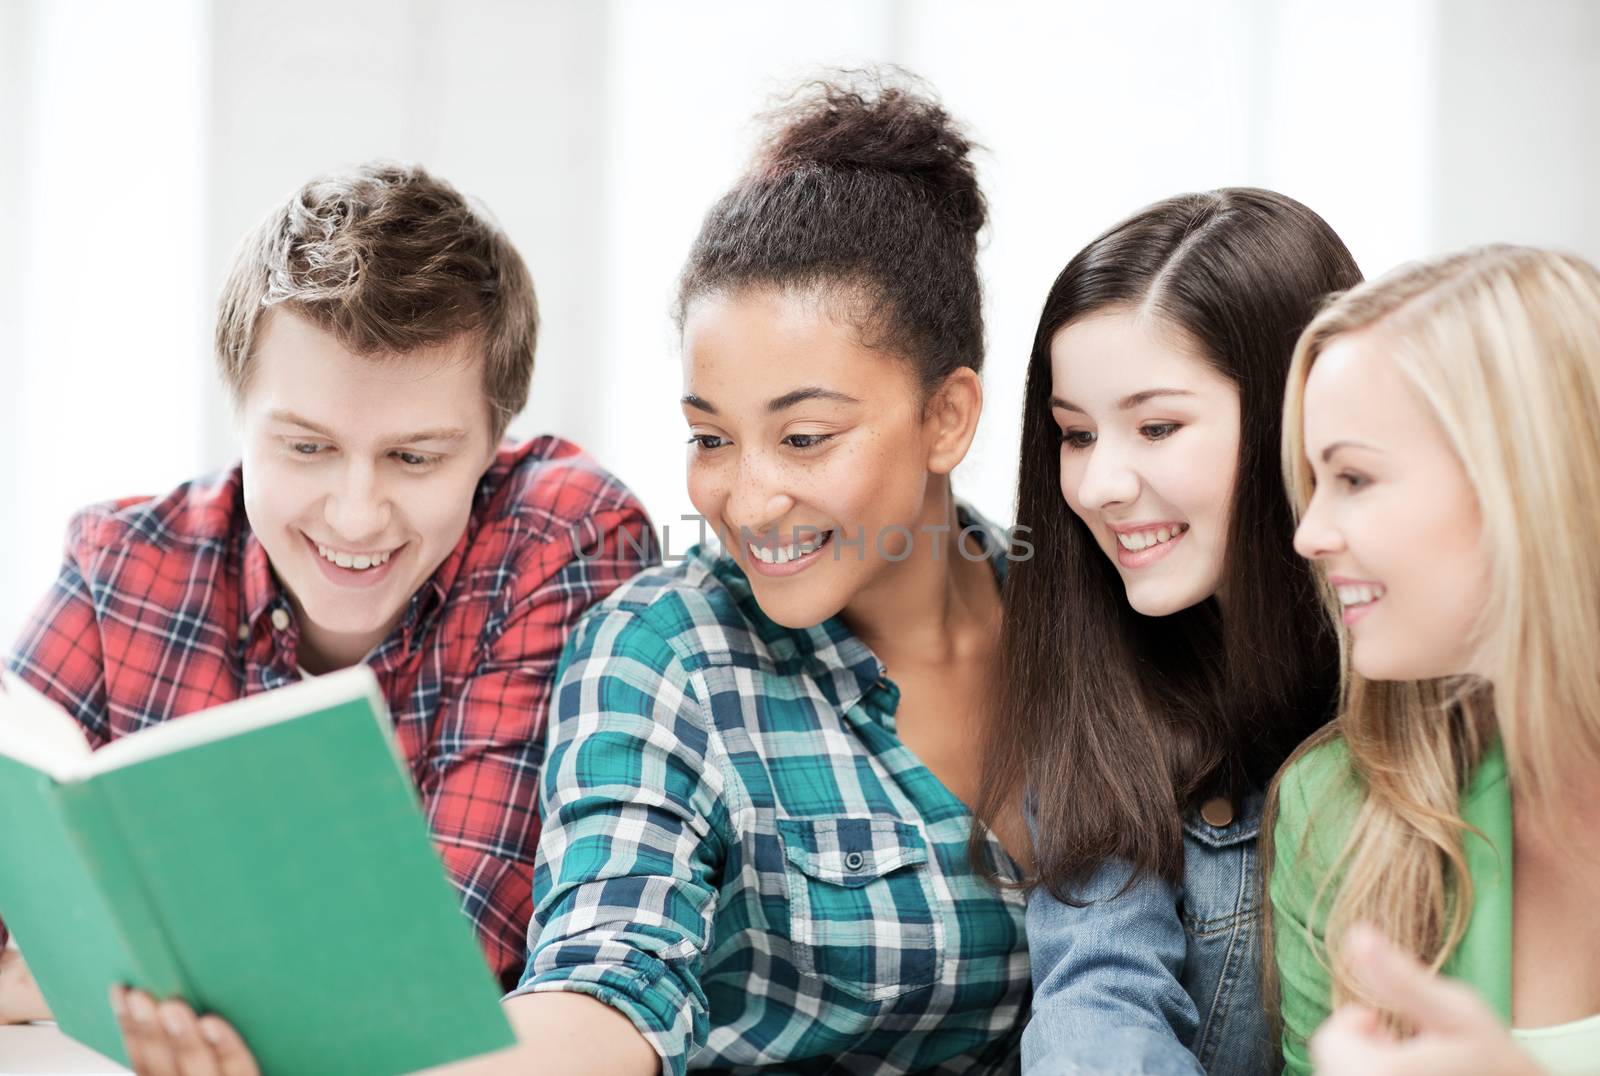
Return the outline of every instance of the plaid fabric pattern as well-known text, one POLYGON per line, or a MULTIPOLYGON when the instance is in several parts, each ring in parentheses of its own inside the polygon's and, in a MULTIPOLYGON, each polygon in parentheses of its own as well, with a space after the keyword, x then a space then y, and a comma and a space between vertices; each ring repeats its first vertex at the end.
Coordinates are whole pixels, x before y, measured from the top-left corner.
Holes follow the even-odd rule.
MULTIPOLYGON (((522 966, 538 823, 535 805, 544 746, 543 725, 557 661, 570 628, 583 611, 658 556, 648 519, 633 495, 572 444, 548 437, 502 448, 478 486, 466 533, 425 585, 414 595, 398 627, 367 659, 379 678, 441 857, 492 966, 509 986, 522 966)), ((186 484, 158 501, 137 499, 88 508, 70 524, 64 565, 9 658, 10 668, 74 714, 96 747, 144 727, 299 680, 295 614, 244 514, 239 466, 213 478, 186 484)))
MULTIPOLYGON (((811 630, 784 629, 763 616, 735 562, 696 547, 681 564, 641 574, 581 621, 563 658, 552 713, 529 963, 517 993, 562 990, 588 993, 624 1012, 663 1057, 663 1072, 906 1073, 1014 1073, 1030 985, 1021 894, 997 891, 977 878, 966 856, 971 814, 894 734, 899 693, 878 660, 838 617, 811 630)), ((988 850, 1004 873, 1016 870, 998 842, 988 850)))

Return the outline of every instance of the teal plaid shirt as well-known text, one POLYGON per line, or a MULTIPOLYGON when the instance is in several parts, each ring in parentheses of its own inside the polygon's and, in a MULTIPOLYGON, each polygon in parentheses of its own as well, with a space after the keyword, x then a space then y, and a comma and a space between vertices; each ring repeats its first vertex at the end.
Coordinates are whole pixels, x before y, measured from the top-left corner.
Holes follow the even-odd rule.
MULTIPOLYGON (((805 631, 780 627, 763 615, 735 563, 696 546, 681 563, 638 575, 584 619, 565 648, 552 707, 528 964, 517 993, 560 990, 590 994, 626 1014, 659 1053, 670 1076, 694 1069, 799 1073, 1014 1073, 1030 988, 1022 895, 994 889, 975 875, 966 856, 971 814, 894 734, 899 692, 869 649, 837 618, 805 631)), ((1013 877, 1016 867, 992 838, 989 853, 1013 877)), ((996 571, 1003 574, 1003 540, 989 533, 996 571)))

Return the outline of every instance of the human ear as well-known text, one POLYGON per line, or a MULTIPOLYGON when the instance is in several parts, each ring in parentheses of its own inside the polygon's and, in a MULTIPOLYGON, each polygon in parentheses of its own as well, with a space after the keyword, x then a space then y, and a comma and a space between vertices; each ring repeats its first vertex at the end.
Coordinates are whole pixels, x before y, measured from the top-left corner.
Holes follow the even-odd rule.
POLYGON ((927 449, 927 469, 934 474, 949 474, 961 462, 971 445, 982 409, 983 393, 981 381, 976 371, 967 367, 961 367, 944 378, 929 398, 924 410, 923 426, 927 449))

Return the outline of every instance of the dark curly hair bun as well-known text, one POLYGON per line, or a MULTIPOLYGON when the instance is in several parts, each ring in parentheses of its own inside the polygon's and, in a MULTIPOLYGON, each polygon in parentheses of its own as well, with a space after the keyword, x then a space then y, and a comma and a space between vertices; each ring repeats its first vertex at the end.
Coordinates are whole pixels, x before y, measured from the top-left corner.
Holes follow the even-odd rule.
POLYGON ((976 147, 940 103, 911 76, 898 71, 895 82, 887 82, 883 72, 851 72, 849 81, 812 80, 797 90, 791 103, 766 114, 773 127, 756 162, 756 170, 770 177, 810 165, 843 171, 859 170, 901 175, 920 183, 957 224, 975 236, 987 220, 986 205, 970 155, 976 147))
POLYGON ((976 264, 977 237, 988 216, 972 158, 976 146, 920 80, 896 67, 865 71, 838 71, 800 86, 784 103, 764 116, 769 131, 747 172, 708 212, 680 279, 676 314, 680 327, 690 305, 699 297, 761 287, 811 290, 844 301, 838 309, 855 321, 865 343, 897 353, 912 364, 926 390, 960 367, 981 368, 983 349, 981 293, 976 264))

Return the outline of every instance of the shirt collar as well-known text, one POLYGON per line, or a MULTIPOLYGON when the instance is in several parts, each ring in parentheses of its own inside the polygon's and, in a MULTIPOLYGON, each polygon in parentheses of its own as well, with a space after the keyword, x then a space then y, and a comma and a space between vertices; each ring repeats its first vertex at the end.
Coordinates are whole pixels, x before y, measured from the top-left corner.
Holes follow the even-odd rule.
POLYGON ((241 561, 242 609, 245 613, 240 635, 253 635, 262 619, 268 616, 273 609, 287 606, 287 599, 272 570, 266 551, 252 531, 245 528, 241 561))
POLYGON ((474 514, 456 545, 430 577, 411 597, 406 613, 401 619, 400 629, 408 653, 413 647, 413 641, 425 635, 432 627, 459 575, 470 544, 478 528, 478 516, 474 514))

